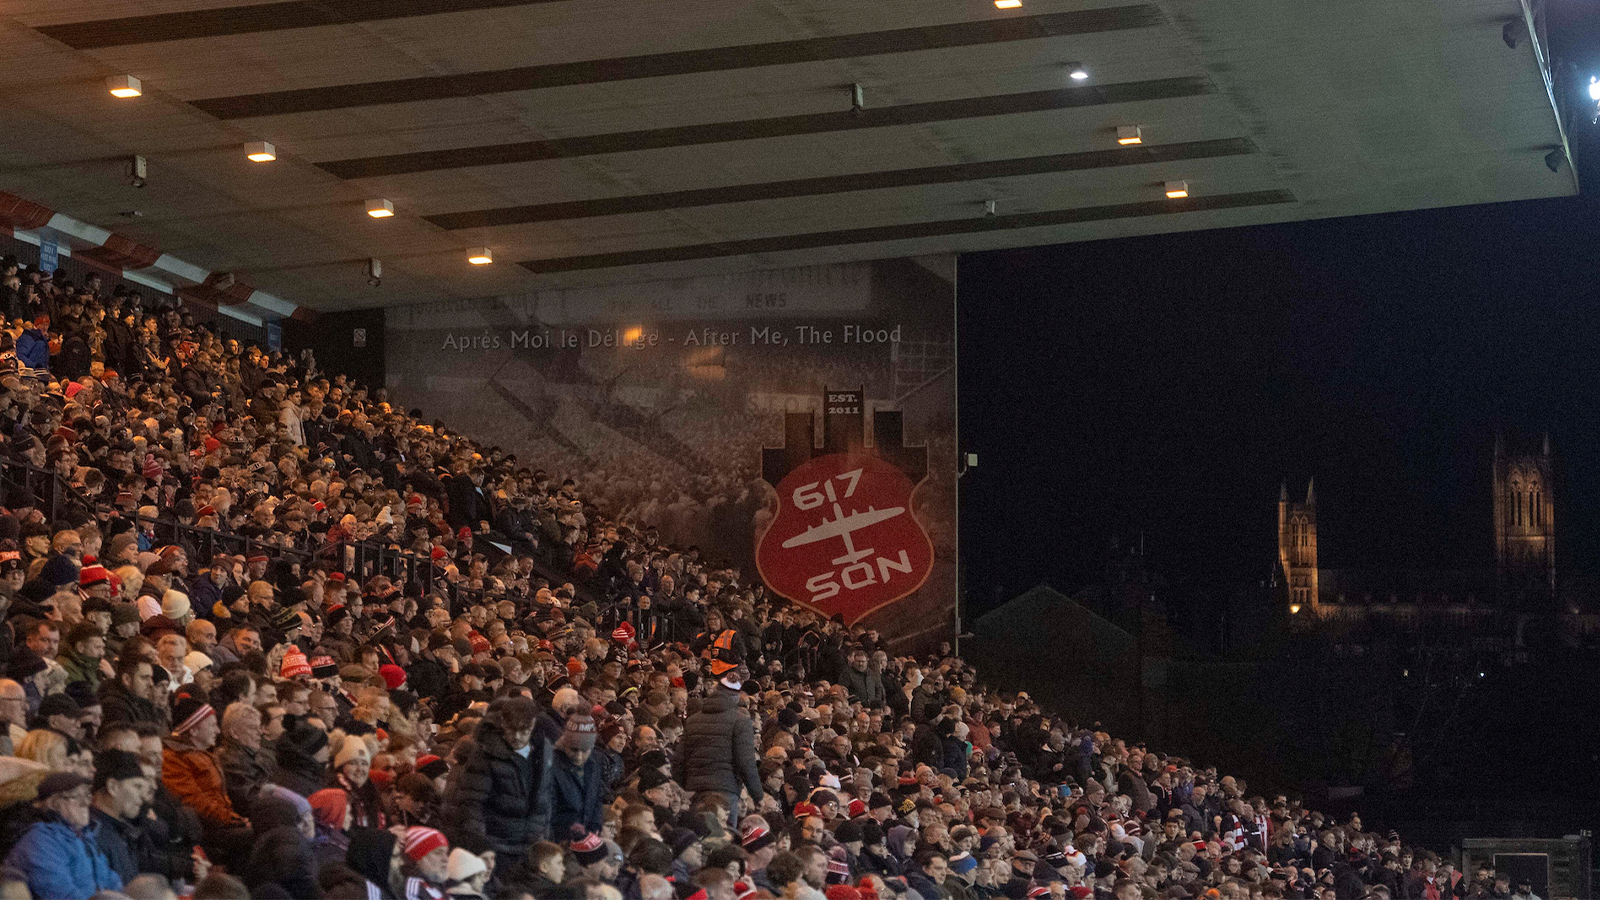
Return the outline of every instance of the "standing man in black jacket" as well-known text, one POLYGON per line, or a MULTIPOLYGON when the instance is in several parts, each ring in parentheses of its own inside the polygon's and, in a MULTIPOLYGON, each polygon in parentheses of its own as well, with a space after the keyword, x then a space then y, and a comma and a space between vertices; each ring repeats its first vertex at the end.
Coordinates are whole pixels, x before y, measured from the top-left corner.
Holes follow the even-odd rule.
POLYGON ((726 797, 732 825, 738 823, 741 785, 748 792, 752 801, 758 805, 764 795, 757 764, 753 724, 738 702, 746 671, 743 666, 719 659, 712 662, 712 674, 719 677, 719 683, 702 702, 700 709, 689 717, 685 725, 682 751, 674 765, 675 779, 689 791, 717 791, 726 797))
POLYGON ((512 872, 534 842, 546 838, 548 830, 544 806, 540 802, 540 787, 550 763, 552 748, 546 741, 532 741, 537 705, 527 697, 511 696, 493 701, 473 735, 474 744, 464 767, 451 782, 443 804, 441 820, 447 824, 451 843, 478 854, 489 849, 496 853, 497 864, 512 872))

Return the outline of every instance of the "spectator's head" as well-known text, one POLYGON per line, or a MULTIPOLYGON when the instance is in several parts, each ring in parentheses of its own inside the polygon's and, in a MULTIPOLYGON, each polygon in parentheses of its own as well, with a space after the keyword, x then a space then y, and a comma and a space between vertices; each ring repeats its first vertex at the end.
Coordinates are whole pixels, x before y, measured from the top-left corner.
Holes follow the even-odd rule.
POLYGON ((228 742, 254 750, 260 748, 263 736, 261 711, 243 701, 235 701, 227 706, 224 712, 221 728, 223 738, 228 742))
POLYGON ((173 707, 173 722, 172 735, 175 740, 183 741, 199 750, 209 750, 216 743, 220 728, 213 707, 197 697, 184 694, 173 707))
POLYGON ((556 749, 566 757, 573 766, 583 767, 593 751, 597 735, 596 727, 593 718, 586 713, 579 712, 568 716, 561 735, 556 742, 556 749))
POLYGON ((103 749, 96 757, 93 800, 95 806, 110 815, 129 821, 133 820, 153 792, 137 754, 119 749, 103 749))
POLYGON ((57 818, 75 831, 80 832, 88 826, 91 817, 92 791, 93 779, 78 772, 58 771, 47 775, 39 785, 35 804, 44 814, 57 818))

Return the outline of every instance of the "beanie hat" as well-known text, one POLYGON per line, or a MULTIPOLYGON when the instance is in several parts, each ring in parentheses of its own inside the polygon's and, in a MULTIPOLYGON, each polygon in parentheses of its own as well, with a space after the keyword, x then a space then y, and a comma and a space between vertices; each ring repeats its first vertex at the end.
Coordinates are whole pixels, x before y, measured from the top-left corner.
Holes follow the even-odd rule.
POLYGON ((286 606, 279 609, 272 614, 269 621, 272 627, 282 632, 286 632, 301 627, 302 623, 296 610, 286 606))
POLYGON ((437 849, 448 848, 448 842, 442 833, 432 828, 414 826, 407 829, 403 841, 403 851, 406 857, 414 863, 419 861, 429 853, 437 849))
POLYGON ((741 844, 746 853, 754 853, 770 845, 774 840, 768 828, 763 824, 752 822, 746 824, 741 835, 741 844))
POLYGON ((189 613, 191 608, 188 596, 175 589, 168 589, 164 595, 161 602, 162 614, 168 618, 176 621, 189 613))
POLYGON ((109 582, 109 573, 104 566, 96 565, 90 565, 82 568, 79 574, 80 587, 86 588, 97 584, 109 582))
POLYGON ((306 655, 296 646, 290 645, 283 658, 280 668, 280 677, 287 679, 309 676, 313 674, 312 668, 307 661, 306 655))
POLYGON ((949 866, 952 871, 959 875, 964 875, 974 870, 977 866, 977 861, 969 852, 962 852, 957 854, 949 859, 949 866))
POLYGON ((664 841, 671 847, 674 857, 678 857, 700 840, 700 834, 688 828, 667 828, 663 834, 664 841))
POLYGON ((323 679, 333 677, 338 674, 338 666, 330 656, 320 656, 310 660, 310 675, 314 678, 323 679))
POLYGON ((207 718, 215 715, 215 710, 203 700, 192 695, 182 695, 174 706, 172 718, 173 724, 172 735, 182 735, 202 722, 207 718))
POLYGON ((448 764, 438 756, 431 754, 427 754, 419 757, 416 762, 416 771, 431 779, 439 777, 448 773, 448 764))
POLYGON ((130 603, 117 603, 112 608, 112 616, 113 628, 121 625, 140 621, 138 605, 130 603))
POLYGON ((122 556, 130 546, 136 546, 137 540, 132 532, 123 532, 111 538, 108 545, 110 549, 105 557, 116 563, 121 560, 122 556))
POLYGON ((363 739, 353 735, 346 737, 335 758, 335 767, 341 767, 358 758, 370 762, 367 746, 363 739))
POLYGON ((312 757, 330 742, 326 733, 323 729, 309 723, 302 716, 286 715, 284 721, 286 732, 278 740, 280 758, 288 752, 285 748, 290 748, 308 758, 312 757))
POLYGON ((448 862, 448 879, 457 882, 464 882, 477 875, 487 871, 487 866, 479 856, 458 847, 451 850, 448 862))
POLYGON ((671 783, 672 779, 661 772, 659 768, 645 767, 638 774, 638 789, 641 793, 671 783))
POLYGON ((207 655, 199 651, 192 651, 185 655, 183 664, 193 672, 198 672, 213 665, 213 660, 207 655))
POLYGON ((348 794, 344 790, 335 788, 326 788, 312 793, 308 800, 313 812, 313 816, 319 824, 342 831, 349 802, 348 794))
POLYGON ((78 578, 78 567, 71 559, 65 556, 55 556, 50 559, 39 572, 39 576, 54 589, 77 582, 78 578))
POLYGON ((568 717, 564 730, 556 744, 557 749, 592 751, 595 743, 597 729, 593 717, 586 713, 577 713, 568 717))
POLYGON ((379 667, 379 674, 383 679, 389 691, 398 690, 408 680, 405 672, 400 666, 392 664, 386 664, 379 667))
POLYGON ((609 851, 598 834, 586 832, 579 826, 574 826, 570 848, 581 864, 588 866, 603 860, 609 851))
POLYGON ((848 820, 839 824, 835 831, 835 839, 840 843, 845 844, 864 840, 864 834, 862 828, 862 823, 852 820, 848 820))
POLYGON ((258 795, 258 801, 263 798, 274 797, 290 805, 294 809, 297 818, 315 814, 308 799, 291 789, 275 784, 268 784, 263 786, 258 795))

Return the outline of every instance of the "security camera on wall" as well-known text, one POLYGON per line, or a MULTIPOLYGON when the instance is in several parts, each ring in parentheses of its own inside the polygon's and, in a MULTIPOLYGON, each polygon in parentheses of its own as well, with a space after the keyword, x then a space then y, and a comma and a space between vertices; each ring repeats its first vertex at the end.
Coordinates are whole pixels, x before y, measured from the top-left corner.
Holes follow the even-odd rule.
POLYGON ((366 271, 369 285, 376 287, 381 286, 381 280, 382 268, 381 261, 377 258, 370 258, 367 263, 366 271))

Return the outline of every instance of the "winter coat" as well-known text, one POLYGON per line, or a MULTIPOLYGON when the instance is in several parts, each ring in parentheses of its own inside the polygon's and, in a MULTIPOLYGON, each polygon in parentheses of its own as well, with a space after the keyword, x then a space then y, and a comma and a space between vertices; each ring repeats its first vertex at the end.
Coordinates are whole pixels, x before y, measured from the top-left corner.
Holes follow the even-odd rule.
POLYGON ((886 693, 881 676, 872 670, 860 671, 847 665, 840 681, 847 690, 851 698, 860 700, 867 707, 883 706, 887 702, 886 693))
POLYGON ((597 745, 593 753, 600 758, 605 800, 609 802, 623 782, 626 771, 626 764, 621 754, 602 746, 597 745))
POLYGON ((36 327, 29 327, 16 340, 16 355, 19 363, 32 369, 48 369, 50 356, 48 336, 36 327))
POLYGON ((80 331, 68 331, 63 334, 60 348, 51 361, 51 370, 58 378, 75 380, 89 374, 92 352, 87 335, 80 331))
POLYGON ((540 812, 548 818, 549 832, 555 835, 568 835, 573 824, 581 824, 588 832, 599 833, 603 824, 602 809, 603 783, 598 756, 591 752, 581 768, 574 765, 564 752, 551 751, 551 764, 547 768, 540 794, 543 807, 540 812))
POLYGON ((741 785, 748 791, 753 801, 759 803, 764 794, 757 766, 753 726, 749 718, 736 704, 737 692, 718 687, 686 721, 681 750, 674 761, 674 772, 677 781, 691 792, 710 790, 737 795, 741 785))
POLYGON ((135 724, 143 722, 165 727, 166 723, 161 711, 149 700, 134 695, 123 687, 119 681, 107 680, 102 683, 98 696, 102 705, 102 729, 114 724, 135 724))
POLYGON ((25 882, 34 897, 56 900, 84 900, 101 890, 119 890, 123 884, 121 877, 112 868, 98 842, 98 828, 92 820, 82 833, 76 832, 58 816, 51 814, 31 827, 5 859, 4 878, 25 882))
POLYGON ((226 741, 216 750, 216 759, 223 772, 229 800, 235 810, 244 809, 248 810, 263 786, 270 780, 271 774, 262 753, 231 741, 226 741))
POLYGON ((208 753, 178 739, 168 738, 164 742, 162 779, 167 788, 187 806, 194 810, 206 825, 225 826, 243 825, 246 821, 235 812, 225 790, 222 771, 216 760, 208 753))
POLYGON ((92 659, 80 655, 70 649, 62 651, 57 661, 67 673, 67 683, 86 682, 91 692, 98 691, 102 679, 98 659, 92 659))
POLYGON ((144 872, 160 874, 171 879, 190 879, 192 875, 191 845, 174 852, 167 846, 171 837, 169 823, 157 816, 140 815, 132 822, 106 814, 97 808, 90 813, 98 829, 98 841, 111 866, 125 882, 144 872))
POLYGON ((451 824, 446 830, 452 846, 461 846, 472 852, 495 851, 499 859, 520 859, 532 843, 545 838, 548 829, 539 806, 539 788, 552 754, 549 743, 535 743, 526 759, 511 749, 499 722, 484 720, 474 733, 474 746, 460 772, 449 784, 441 811, 443 821, 451 824))
POLYGON ((448 668, 441 662, 436 659, 424 657, 415 658, 407 671, 407 686, 420 698, 438 700, 446 695, 450 687, 450 674, 448 668))
POLYGON ((925 900, 937 900, 946 896, 942 888, 919 868, 914 867, 904 876, 907 886, 918 893, 925 900))

